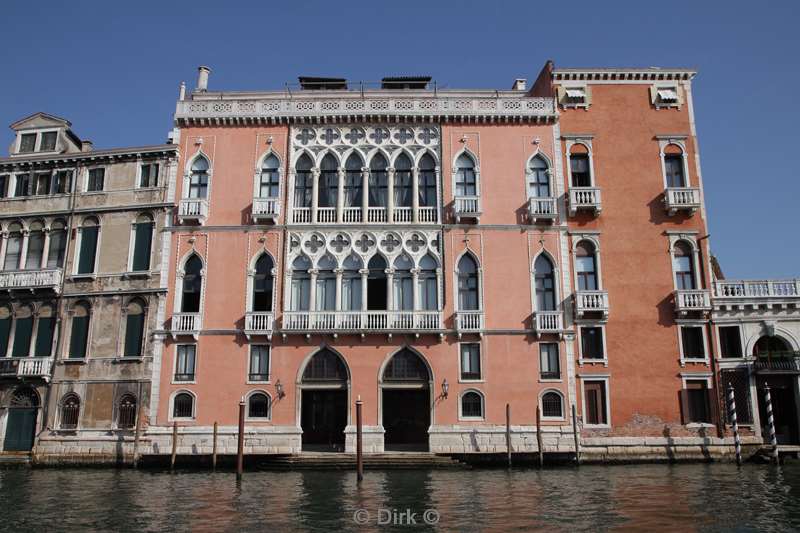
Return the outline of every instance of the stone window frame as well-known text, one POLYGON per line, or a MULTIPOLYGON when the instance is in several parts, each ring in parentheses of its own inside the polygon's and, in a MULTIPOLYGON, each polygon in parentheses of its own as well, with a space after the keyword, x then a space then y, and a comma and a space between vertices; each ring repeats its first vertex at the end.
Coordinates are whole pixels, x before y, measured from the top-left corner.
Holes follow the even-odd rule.
POLYGON ((197 379, 200 355, 200 343, 184 342, 174 344, 175 347, 173 357, 173 367, 170 376, 170 384, 179 386, 184 385, 192 385, 197 384, 197 379), (181 346, 190 346, 194 346, 194 379, 190 380, 176 380, 175 378, 177 369, 178 355, 178 348, 181 346))
POLYGON ((538 394, 537 404, 541 411, 541 419, 545 421, 554 421, 565 422, 567 417, 566 398, 561 390, 554 388, 545 388, 538 394), (544 416, 543 399, 544 395, 549 393, 555 393, 559 396, 561 403, 561 417, 544 416))
POLYGON ((697 239, 697 232, 672 232, 668 231, 669 245, 668 249, 670 264, 670 269, 672 273, 673 283, 674 290, 678 290, 677 278, 674 266, 674 256, 676 244, 680 242, 686 243, 690 248, 692 252, 693 267, 694 273, 694 278, 696 290, 703 290, 704 285, 702 275, 701 277, 700 248, 697 239))
POLYGON ((82 217, 79 225, 74 227, 76 234, 71 277, 73 279, 96 279, 99 273, 99 268, 103 231, 103 217, 101 214, 91 213, 82 217), (94 218, 97 222, 97 240, 95 248, 95 253, 93 269, 91 273, 78 273, 80 260, 84 223, 90 218, 94 218))
POLYGON ((593 134, 565 134, 561 136, 565 142, 565 146, 567 182, 568 189, 576 188, 572 184, 571 162, 572 148, 577 145, 584 146, 587 150, 589 169, 590 183, 589 187, 597 187, 596 178, 594 169, 593 150, 592 142, 594 137, 593 134))
POLYGON ((455 258, 453 274, 454 301, 457 313, 465 310, 460 309, 459 286, 459 266, 460 262, 464 256, 469 255, 474 261, 477 267, 476 271, 478 286, 478 309, 475 311, 485 312, 485 304, 483 291, 484 285, 484 275, 483 264, 479 257, 477 252, 466 246, 455 258))
POLYGON ((85 195, 94 195, 108 193, 109 165, 97 163, 85 166, 81 170, 81 176, 82 188, 81 193, 85 195), (91 170, 103 169, 103 187, 99 190, 89 190, 89 177, 91 170))
POLYGON ((458 382, 467 384, 486 383, 485 372, 485 355, 484 344, 482 340, 476 341, 460 341, 455 344, 457 344, 458 382), (476 379, 462 378, 462 370, 461 347, 465 344, 474 344, 479 346, 480 378, 476 379))
POLYGON ((601 365, 605 367, 609 365, 606 330, 606 324, 592 320, 590 321, 584 321, 576 322, 577 329, 578 359, 578 366, 589 365, 601 365), (583 358, 582 329, 591 327, 595 327, 600 328, 602 333, 603 355, 602 359, 583 358))
POLYGON ((581 419, 583 427, 589 429, 611 429, 611 410, 610 387, 610 374, 586 374, 579 374, 577 376, 581 383, 581 419), (606 424, 591 424, 587 423, 586 397, 585 386, 586 382, 602 382, 604 387, 605 400, 606 406, 606 424))
POLYGON ((676 321, 676 327, 678 342, 680 367, 684 367, 688 364, 699 364, 710 365, 710 355, 709 351, 710 345, 708 335, 707 326, 708 322, 704 320, 688 320, 680 319, 676 321), (683 345, 683 334, 682 332, 685 327, 700 327, 702 332, 702 337, 704 353, 704 358, 693 358, 685 357, 683 345))
MULTIPOLYGON (((454 199, 456 196, 458 168, 457 161, 463 155, 465 155, 471 159, 473 163, 473 168, 475 175, 475 181, 476 197, 480 198, 482 193, 481 181, 480 160, 477 154, 467 146, 464 146, 454 154, 451 164, 451 179, 452 195, 454 199)), ((419 168, 417 166, 419 161, 415 160, 415 168, 419 168)))
MULTIPOLYGON (((570 251, 572 257, 573 265, 576 265, 576 257, 577 247, 581 242, 586 241, 594 246, 595 274, 597 279, 597 290, 601 291, 604 290, 602 270, 601 252, 600 239, 598 234, 594 233, 570 233, 572 244, 570 251)), ((577 268, 573 268, 573 284, 576 294, 578 291, 578 273, 577 268)))
POLYGON ((32 130, 20 130, 17 134, 14 147, 14 154, 19 155, 46 154, 53 154, 58 153, 59 138, 58 134, 62 128, 58 127, 51 127, 32 130), (53 150, 43 151, 41 149, 41 145, 44 133, 49 133, 52 132, 56 132, 56 142, 53 150), (35 135, 34 150, 30 152, 22 152, 20 151, 22 139, 22 135, 32 134, 35 135))
POLYGON ((276 314, 277 297, 276 299, 277 292, 278 264, 275 255, 265 248, 262 248, 251 257, 247 270, 246 289, 246 312, 253 312, 253 303, 254 281, 256 273, 256 266, 261 257, 266 255, 272 260, 272 268, 270 271, 272 278, 272 306, 267 312, 276 314))
POLYGON ((246 407, 245 412, 245 421, 254 422, 272 422, 273 400, 272 395, 265 389, 250 389, 244 397, 246 407), (256 394, 264 394, 268 399, 268 412, 266 417, 252 417, 249 413, 249 402, 251 397, 256 394))
MULTIPOLYGON (((714 385, 713 372, 707 371, 709 372, 681 372, 681 390, 687 390, 688 381, 704 381, 706 384, 707 390, 714 390, 714 385)), ((696 422, 692 422, 684 425, 688 428, 692 428, 696 429, 701 428, 712 428, 716 427, 714 423, 696 422)), ((709 416, 713 418, 713 412, 709 412, 709 416)), ((709 405, 709 409, 713 411, 713 406, 709 405)))
POLYGON ((744 324, 739 322, 732 323, 722 322, 718 322, 714 324, 716 336, 715 334, 715 341, 716 355, 715 360, 727 362, 738 361, 742 361, 748 358, 746 351, 746 343, 744 337, 744 324), (720 329, 721 327, 736 327, 739 332, 739 338, 741 353, 741 357, 723 357, 720 329))
POLYGON ((157 244, 156 217, 149 211, 145 210, 137 213, 130 224, 131 226, 129 238, 129 243, 128 258, 126 268, 126 275, 137 275, 150 277, 153 265, 153 257, 156 250, 157 244), (153 226, 153 230, 151 234, 150 255, 148 261, 150 269, 141 271, 133 271, 133 264, 135 252, 137 220, 143 216, 148 216, 153 226))
POLYGON ((580 108, 588 110, 592 102, 592 95, 591 86, 586 83, 577 83, 567 82, 559 85, 556 90, 558 103, 563 109, 580 109, 580 108), (567 89, 579 89, 583 90, 584 94, 583 102, 571 102, 567 101, 567 89))
POLYGON ((120 322, 118 328, 117 343, 117 354, 116 358, 120 361, 139 361, 146 357, 147 345, 147 340, 149 333, 150 304, 147 299, 142 295, 133 295, 122 302, 120 309, 120 322), (133 303, 139 303, 142 308, 143 321, 142 326, 142 340, 141 353, 137 356, 125 356, 125 344, 127 340, 127 322, 128 306, 133 303))
POLYGON ((136 158, 136 174, 135 178, 134 189, 141 190, 148 190, 164 188, 169 180, 162 180, 165 163, 160 159, 149 158, 147 159, 140 157, 136 158), (155 165, 158 167, 158 179, 159 184, 155 186, 150 185, 145 187, 141 184, 142 176, 142 167, 146 165, 150 166, 155 165))
POLYGON ((173 313, 182 313, 181 309, 183 300, 183 282, 185 274, 185 267, 190 258, 195 255, 200 259, 202 266, 200 271, 201 281, 199 309, 198 313, 203 317, 204 311, 205 298, 208 270, 208 262, 193 245, 190 250, 179 260, 179 266, 176 272, 176 280, 173 301, 174 304, 173 313))
POLYGON ((168 422, 172 422, 189 421, 193 422, 197 420, 198 402, 198 396, 194 391, 184 388, 175 390, 171 393, 169 399, 168 422), (174 417, 174 403, 176 396, 183 393, 189 394, 192 398, 192 413, 191 417, 174 417))
POLYGON ((76 432, 82 429, 81 426, 84 403, 80 395, 75 390, 69 390, 63 394, 57 403, 57 417, 56 430, 60 432, 76 432), (78 412, 75 428, 64 428, 63 425, 64 405, 67 399, 72 397, 76 398, 78 402, 78 412))
POLYGON ((72 302, 66 312, 68 324, 64 329, 64 339, 62 345, 62 351, 60 359, 63 363, 85 363, 88 359, 92 358, 93 332, 94 326, 94 313, 95 307, 89 299, 79 298, 72 302), (70 357, 70 351, 72 339, 73 321, 75 310, 78 305, 84 305, 87 310, 88 320, 86 346, 84 357, 80 358, 76 357, 70 357))
POLYGON ((135 427, 141 413, 141 408, 140 397, 135 392, 128 390, 123 390, 115 397, 112 410, 112 422, 111 429, 114 431, 119 431, 123 432, 132 431, 135 427), (119 427, 120 409, 120 402, 128 396, 132 397, 134 399, 136 408, 134 416, 134 428, 123 428, 119 427))
POLYGON ((663 82, 652 84, 649 89, 650 101, 651 105, 657 110, 674 108, 680 110, 685 103, 684 87, 680 82, 677 81, 673 82, 663 82), (665 90, 668 89, 675 90, 677 98, 675 102, 662 101, 658 93, 659 90, 665 90))
MULTIPOLYGON (((264 163, 268 157, 275 156, 278 161, 278 165, 277 169, 278 173, 278 193, 275 199, 279 200, 283 197, 285 180, 285 176, 284 163, 283 159, 277 151, 271 146, 258 158, 254 169, 253 186, 253 198, 257 198, 261 199, 260 192, 260 181, 261 173, 264 163)), ((273 198, 271 197, 263 197, 266 198, 273 198)))
POLYGON ((544 248, 542 248, 534 255, 530 263, 530 287, 532 298, 532 307, 533 313, 537 313, 536 280, 535 264, 539 257, 543 254, 549 259, 553 267, 555 311, 563 312, 564 308, 562 300, 561 273, 561 269, 558 262, 553 254, 544 248))
POLYGON ((255 343, 248 343, 247 358, 246 365, 247 369, 246 376, 246 384, 271 384, 272 382, 273 347, 271 342, 257 342, 255 343), (265 346, 269 348, 269 362, 267 370, 268 374, 268 378, 266 381, 262 380, 250 380, 250 366, 252 354, 252 350, 254 346, 265 346))
POLYGON ((557 183, 557 172, 552 158, 540 150, 537 149, 534 153, 529 156, 526 161, 524 171, 524 192, 526 204, 532 197, 530 194, 530 185, 532 173, 531 168, 532 161, 538 157, 542 159, 546 166, 546 172, 548 179, 550 194, 547 198, 558 198, 560 193, 557 183))
POLYGON ((549 340, 543 341, 539 340, 536 344, 537 345, 536 352, 537 365, 538 369, 537 374, 537 383, 563 383, 566 370, 565 365, 562 361, 562 355, 565 360, 566 358, 566 350, 563 350, 561 346, 561 342, 557 340, 549 340), (559 377, 555 378, 543 378, 541 345, 544 344, 551 345, 555 345, 558 353, 559 377))
POLYGON ((663 185, 665 190, 669 188, 667 178, 665 158, 668 155, 665 150, 670 146, 675 146, 679 148, 683 166, 684 178, 686 183, 685 188, 692 188, 692 182, 689 171, 689 164, 687 154, 687 149, 686 144, 688 137, 687 135, 656 135, 659 146, 659 153, 662 175, 663 185))
POLYGON ((192 156, 188 158, 184 169, 184 173, 182 183, 180 200, 205 200, 208 205, 209 214, 210 216, 211 203, 210 201, 212 192, 213 182, 213 175, 214 163, 212 157, 199 147, 192 156), (192 167, 197 159, 203 157, 208 163, 208 169, 206 170, 207 178, 206 196, 203 198, 190 198, 189 195, 192 173, 192 167))
POLYGON ((486 395, 478 388, 471 387, 461 391, 458 396, 458 420, 468 422, 481 422, 486 420, 486 395), (463 397, 469 393, 475 393, 481 398, 481 416, 477 417, 473 416, 467 416, 463 415, 463 397))

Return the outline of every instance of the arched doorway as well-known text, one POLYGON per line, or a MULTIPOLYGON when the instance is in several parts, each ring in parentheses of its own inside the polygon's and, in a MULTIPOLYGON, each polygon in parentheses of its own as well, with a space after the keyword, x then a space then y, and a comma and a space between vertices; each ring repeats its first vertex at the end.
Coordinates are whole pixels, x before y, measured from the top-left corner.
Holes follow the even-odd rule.
POLYGON ((30 451, 33 446, 36 429, 36 424, 39 405, 39 395, 31 387, 19 387, 13 393, 8 406, 5 438, 3 447, 4 451, 30 451))
POLYGON ((384 430, 384 448, 388 451, 427 451, 429 447, 428 431, 431 423, 431 389, 432 377, 428 366, 421 356, 408 348, 404 348, 392 356, 385 366, 380 379, 381 393, 381 419, 384 430))
POLYGON ((762 434, 768 436, 766 407, 764 393, 765 386, 769 385, 776 436, 779 444, 800 444, 800 435, 796 397, 798 392, 797 388, 798 372, 794 360, 797 354, 791 350, 789 343, 779 336, 762 336, 756 343, 753 349, 753 354, 756 358, 756 381, 759 413, 762 427, 762 434))
POLYGON ((301 408, 302 450, 307 451, 344 451, 345 437, 344 431, 348 421, 348 399, 349 377, 348 369, 340 355, 325 347, 314 354, 304 368, 300 384, 301 394, 301 408))

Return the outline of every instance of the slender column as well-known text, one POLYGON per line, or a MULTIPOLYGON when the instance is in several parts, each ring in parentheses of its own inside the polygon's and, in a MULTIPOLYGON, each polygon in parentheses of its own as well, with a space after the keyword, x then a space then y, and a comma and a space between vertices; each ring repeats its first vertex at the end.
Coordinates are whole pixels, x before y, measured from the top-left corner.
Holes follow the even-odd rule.
POLYGON ((335 302, 335 310, 342 310, 341 300, 342 294, 342 289, 343 269, 339 268, 334 270, 336 277, 335 302))
POLYGON ((23 240, 22 243, 20 259, 18 267, 19 270, 23 270, 26 268, 27 258, 27 253, 29 241, 29 232, 26 228, 22 232, 22 236, 23 240))
POLYGON ((344 196, 343 198, 344 188, 345 172, 344 168, 338 168, 338 180, 337 203, 337 222, 343 222, 343 216, 344 196))
POLYGON ((33 325, 31 335, 31 341, 30 341, 28 357, 31 357, 35 355, 36 338, 37 338, 39 326, 39 313, 35 311, 32 315, 33 325))
POLYGON ((0 264, 5 271, 5 257, 7 248, 8 236, 8 231, 3 231, 1 235, 2 239, 0 243, 0 264))
POLYGON ((318 223, 317 214, 318 202, 318 198, 319 180, 320 172, 319 168, 315 167, 312 171, 312 184, 311 223, 318 223))
POLYGON ((369 201, 368 197, 369 191, 369 171, 368 167, 362 167, 362 222, 366 223, 368 220, 368 213, 369 201))
POLYGON ((368 277, 369 269, 360 269, 359 272, 361 275, 361 310, 365 312, 367 311, 367 295, 368 277))
POLYGON ((419 275, 420 271, 417 267, 411 270, 412 278, 412 309, 416 311, 421 309, 420 304, 421 299, 419 296, 421 292, 421 288, 419 286, 419 275))
POLYGON ((394 269, 389 268, 385 270, 387 277, 387 310, 394 310, 393 293, 393 287, 394 269))
POLYGON ((316 286, 318 270, 316 269, 311 269, 308 271, 310 275, 309 304, 309 310, 316 310, 316 286))
POLYGON ((416 224, 419 222, 419 198, 418 194, 419 190, 419 169, 415 166, 412 170, 412 222, 416 224))
POLYGON ((394 179, 395 169, 392 167, 388 167, 387 170, 388 197, 387 200, 387 214, 388 220, 386 221, 390 224, 394 222, 394 196, 393 192, 394 186, 394 179))
POLYGON ((44 237, 43 252, 40 267, 42 269, 46 268, 48 262, 49 254, 50 230, 49 228, 44 228, 44 237))

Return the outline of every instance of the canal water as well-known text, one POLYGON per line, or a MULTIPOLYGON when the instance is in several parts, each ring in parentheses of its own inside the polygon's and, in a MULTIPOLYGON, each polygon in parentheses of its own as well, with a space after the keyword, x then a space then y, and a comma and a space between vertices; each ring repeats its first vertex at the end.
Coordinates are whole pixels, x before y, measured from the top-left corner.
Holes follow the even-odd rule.
POLYGON ((505 470, 449 470, 367 471, 359 489, 352 472, 246 472, 240 485, 231 472, 178 471, 174 474, 143 470, 59 469, 0 469, 0 531, 262 531, 279 532, 302 531, 527 531, 646 530, 695 531, 783 531, 800 529, 800 465, 788 465, 778 469, 767 466, 704 465, 655 465, 505 470))

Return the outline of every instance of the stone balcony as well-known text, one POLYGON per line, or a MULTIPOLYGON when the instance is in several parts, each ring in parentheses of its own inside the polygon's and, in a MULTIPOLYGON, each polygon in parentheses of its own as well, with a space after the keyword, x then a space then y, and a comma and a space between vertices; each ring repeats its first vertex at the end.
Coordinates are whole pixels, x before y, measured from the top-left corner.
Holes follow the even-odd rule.
POLYGON ((710 291, 702 289, 698 290, 678 290, 674 291, 675 303, 675 309, 678 314, 682 315, 686 315, 691 312, 706 312, 711 310, 711 304, 710 291))
POLYGON ((39 290, 51 290, 58 294, 61 288, 62 270, 60 267, 54 269, 34 270, 12 271, 6 271, 0 272, 0 290, 28 290, 32 291, 39 290))
POLYGON ((541 337, 542 334, 555 333, 560 334, 563 330, 563 311, 537 311, 535 314, 534 326, 537 336, 541 337))
POLYGON ((674 215, 679 211, 685 211, 691 214, 697 211, 701 205, 699 188, 691 187, 678 187, 674 188, 666 188, 664 198, 665 208, 670 215, 674 215))
POLYGON ((728 308, 756 308, 763 306, 769 309, 774 307, 779 308, 790 306, 800 309, 800 278, 790 280, 723 280, 714 282, 712 300, 715 308, 719 309, 728 308))
POLYGON ((192 336, 197 338, 202 327, 202 313, 174 313, 172 316, 172 321, 170 329, 173 338, 177 338, 179 336, 192 336))
POLYGON ((530 197, 528 204, 528 213, 531 223, 535 224, 540 221, 553 221, 557 218, 558 214, 556 199, 555 197, 530 197))
POLYGON ((252 209, 251 216, 254 222, 265 221, 276 221, 280 213, 280 198, 254 198, 252 204, 252 209))
POLYGON ((596 216, 602 211, 601 194, 601 189, 597 187, 571 187, 569 190, 569 211, 571 216, 576 215, 578 211, 587 211, 592 213, 596 216))
POLYGON ((249 338, 253 336, 265 336, 269 338, 272 336, 274 328, 274 314, 271 312, 248 312, 245 316, 245 335, 249 338))
POLYGON ((189 223, 204 224, 208 215, 208 203, 207 199, 195 198, 186 198, 180 200, 178 212, 178 217, 180 224, 189 223))
POLYGON ((52 360, 50 357, 23 357, 19 358, 0 358, 0 377, 39 378, 49 380, 51 374, 52 360))
POLYGON ((478 222, 482 213, 480 196, 456 196, 453 204, 455 217, 458 224, 462 218, 474 219, 478 222))
POLYGON ((463 333, 479 333, 483 331, 484 327, 484 312, 481 310, 475 310, 473 311, 457 311, 455 318, 455 326, 459 336, 463 333))
POLYGON ((407 223, 434 224, 438 223, 438 208, 434 206, 420 206, 415 210, 411 207, 379 207, 369 206, 365 208, 361 207, 344 207, 340 209, 336 207, 292 207, 290 211, 290 218, 292 224, 385 224, 391 221, 395 223, 407 223))
POLYGON ((575 310, 577 318, 582 318, 587 314, 601 314, 603 319, 608 317, 609 307, 608 291, 603 290, 578 290, 575 294, 575 310))
POLYGON ((306 333, 319 332, 339 334, 344 333, 385 333, 399 332, 419 334, 420 333, 440 333, 442 329, 442 319, 440 311, 287 311, 283 313, 282 326, 282 332, 306 333))

